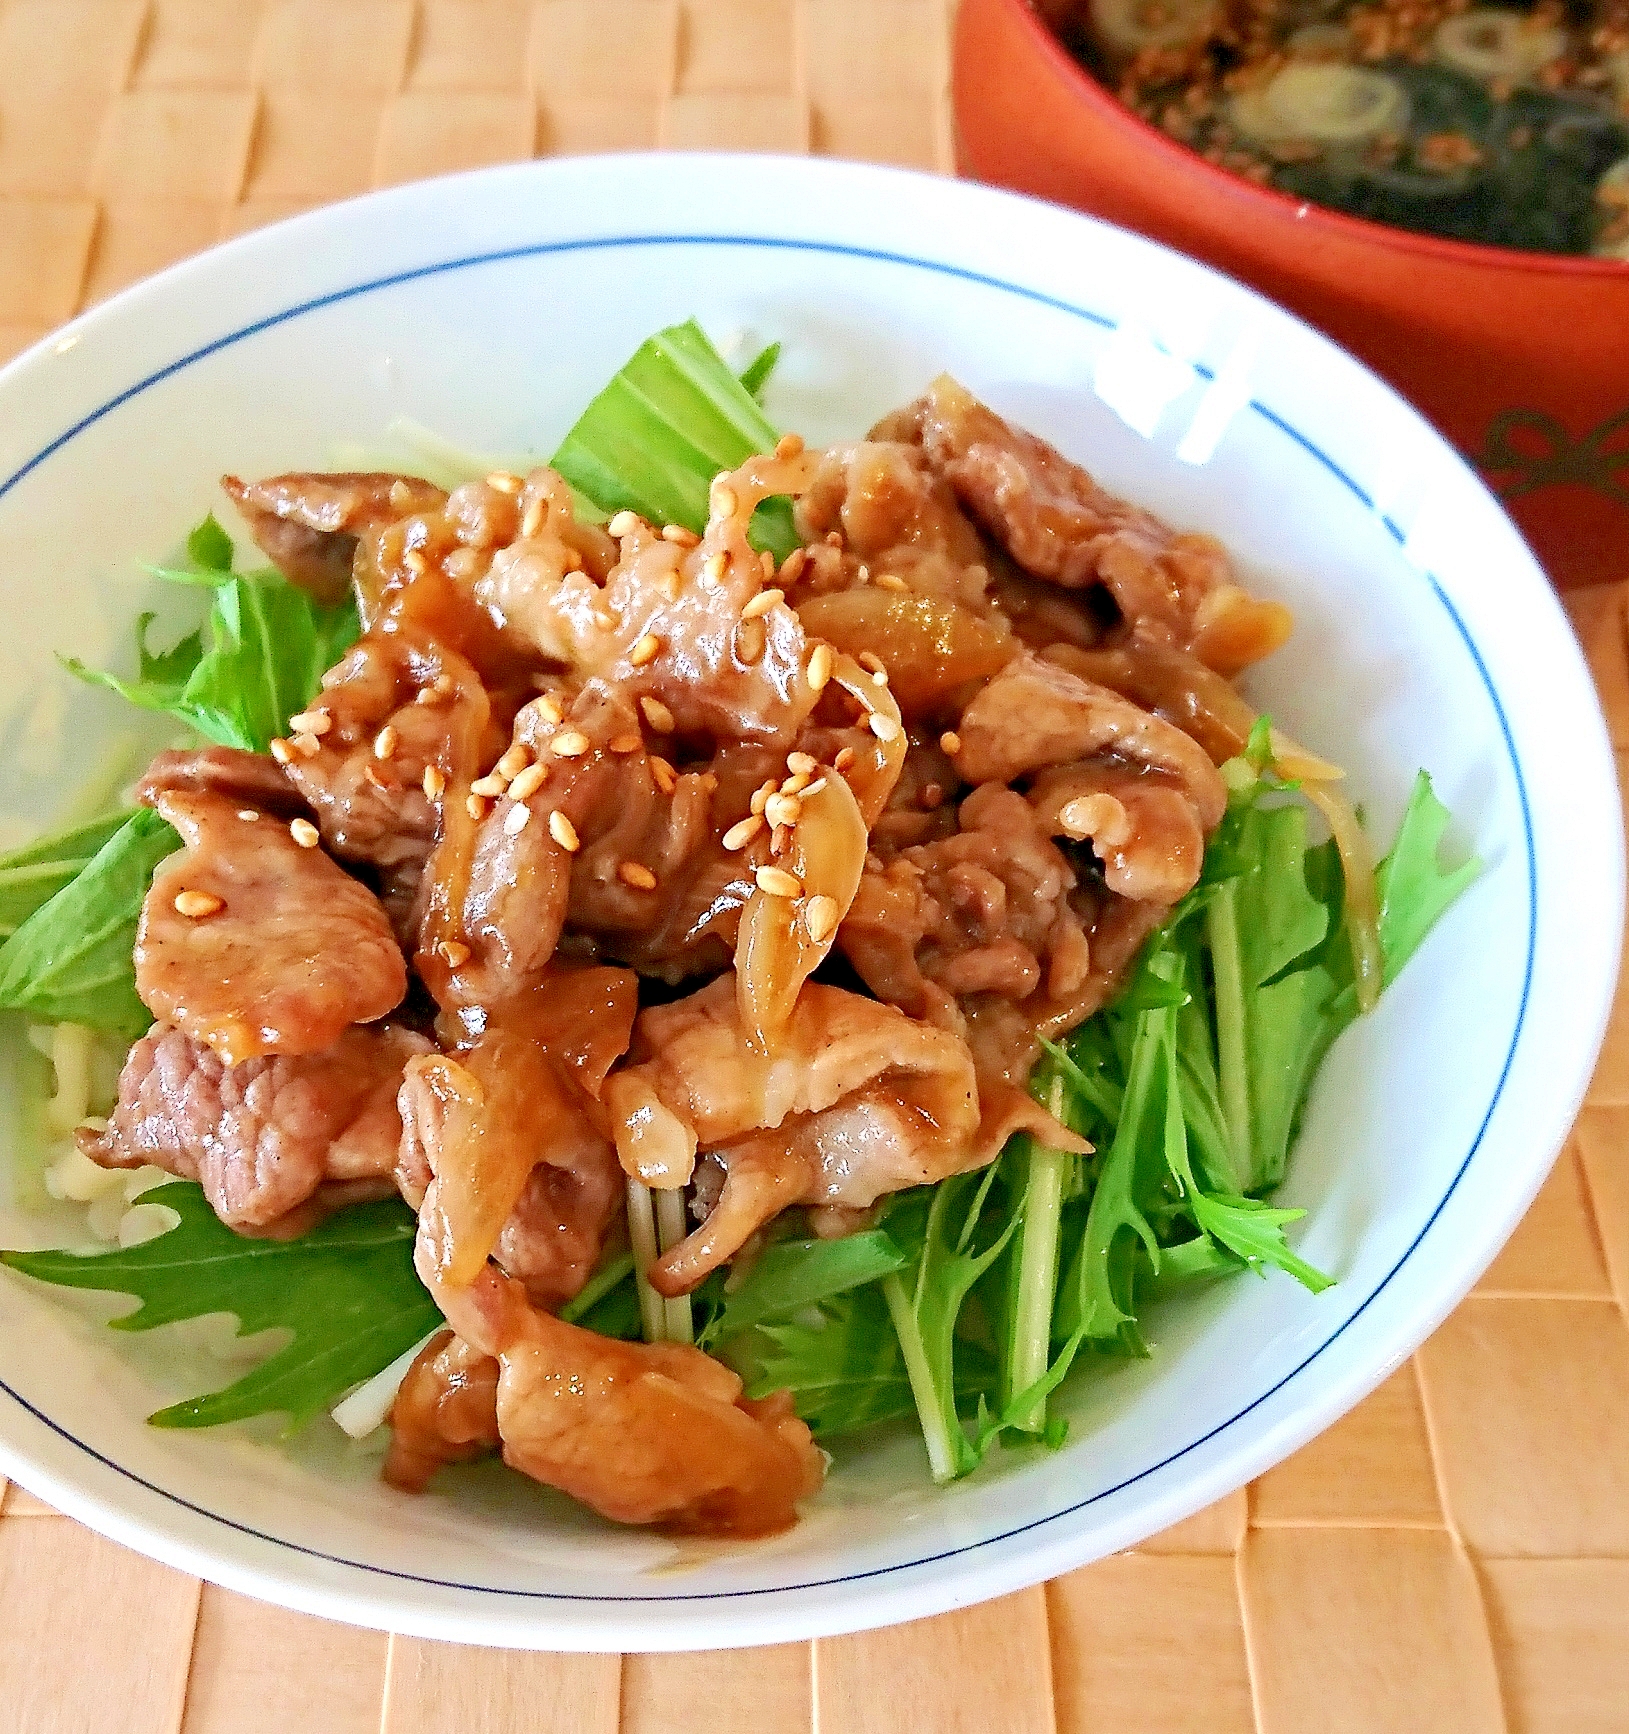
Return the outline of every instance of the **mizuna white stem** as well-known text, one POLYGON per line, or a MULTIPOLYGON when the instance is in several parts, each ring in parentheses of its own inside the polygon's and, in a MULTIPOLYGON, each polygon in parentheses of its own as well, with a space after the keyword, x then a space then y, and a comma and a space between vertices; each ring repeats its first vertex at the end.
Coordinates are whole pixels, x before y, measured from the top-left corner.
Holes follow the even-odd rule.
POLYGON ((649 1343, 666 1340, 666 1304, 650 1285, 647 1273, 659 1255, 658 1238, 651 1191, 637 1180, 629 1179, 627 1183, 627 1211, 630 1241, 633 1253, 636 1284, 644 1336, 649 1343))
MULTIPOLYGON (((686 1237, 685 1202, 683 1188, 667 1188, 654 1191, 655 1216, 659 1243, 662 1252, 668 1251, 686 1237)), ((676 1298, 663 1300, 667 1340, 690 1344, 694 1339, 691 1303, 688 1294, 676 1298)))

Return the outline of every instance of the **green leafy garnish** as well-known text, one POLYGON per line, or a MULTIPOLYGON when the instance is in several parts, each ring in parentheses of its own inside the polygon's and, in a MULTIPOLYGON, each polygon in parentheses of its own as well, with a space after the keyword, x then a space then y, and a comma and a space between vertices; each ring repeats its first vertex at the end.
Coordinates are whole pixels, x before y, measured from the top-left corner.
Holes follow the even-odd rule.
MULTIPOLYGON (((216 566, 195 572, 158 571, 166 581, 208 585, 214 594, 206 627, 188 634, 166 651, 150 651, 146 638, 155 615, 144 612, 137 622, 138 674, 133 680, 89 668, 76 658, 64 658, 64 665, 79 678, 115 692, 141 708, 173 715, 216 744, 261 753, 316 693, 322 676, 356 637, 359 629, 354 603, 327 609, 274 571, 237 575, 216 566)), ((189 538, 189 547, 215 558, 220 554, 207 521, 189 538)))
MULTIPOLYGON (((732 372, 693 319, 648 338, 585 411, 557 450, 551 464, 572 487, 607 514, 630 508, 656 523, 681 525, 699 533, 706 524, 711 481, 722 470, 732 470, 753 455, 772 452, 779 437, 744 382, 732 372)), ((760 505, 751 526, 754 544, 783 560, 798 543, 787 500, 771 500, 760 505)))
POLYGON ((179 837, 154 811, 143 808, 131 815, 70 881, 30 914, 0 948, 0 1008, 27 1012, 45 1020, 73 1022, 137 1038, 149 1027, 152 1017, 135 992, 132 953, 141 906, 156 865, 179 846, 179 837))
POLYGON ((874 1229, 837 1239, 781 1240, 768 1246, 734 1284, 725 1283, 721 1307, 697 1338, 702 1347, 752 1328, 765 1318, 788 1316, 862 1284, 873 1282, 904 1266, 907 1256, 884 1230, 874 1229))
POLYGON ((766 346, 740 374, 740 382, 744 390, 756 400, 761 398, 762 391, 777 364, 782 351, 782 344, 778 340, 766 346))
POLYGON ((40 839, 22 849, 0 856, 0 941, 10 937, 28 917, 72 881, 132 816, 127 809, 40 839))
POLYGON ((42 1281, 76 1288, 133 1295, 142 1302, 136 1311, 111 1322, 116 1330, 139 1330, 216 1313, 235 1314, 241 1337, 279 1326, 291 1330, 293 1339, 223 1390, 175 1404, 148 1417, 154 1426, 184 1428, 210 1426, 266 1413, 287 1413, 291 1431, 334 1405, 345 1392, 387 1366, 437 1326, 442 1317, 413 1269, 414 1213, 399 1199, 349 1206, 296 1240, 245 1239, 219 1221, 197 1184, 177 1181, 148 1192, 142 1201, 167 1206, 181 1218, 177 1226, 135 1247, 85 1255, 57 1251, 0 1253, 0 1263, 42 1281))

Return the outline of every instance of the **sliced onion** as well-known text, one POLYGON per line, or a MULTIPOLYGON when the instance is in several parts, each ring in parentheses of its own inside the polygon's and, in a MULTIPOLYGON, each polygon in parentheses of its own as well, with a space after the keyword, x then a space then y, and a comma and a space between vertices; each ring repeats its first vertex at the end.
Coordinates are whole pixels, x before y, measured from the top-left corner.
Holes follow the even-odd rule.
POLYGON ((1215 0, 1091 0, 1089 14, 1092 31, 1105 48, 1129 56, 1148 48, 1174 48, 1201 41, 1216 25, 1220 10, 1215 0))
POLYGON ((1409 120, 1409 98, 1395 79, 1374 70, 1346 65, 1300 62, 1283 67, 1262 89, 1238 92, 1229 108, 1235 126, 1250 139, 1262 142, 1293 139, 1354 146, 1378 135, 1405 131, 1409 120))
POLYGON ((1524 14, 1499 8, 1476 8, 1444 20, 1433 37, 1433 49, 1439 61, 1480 80, 1524 82, 1562 55, 1567 45, 1567 33, 1559 27, 1541 24, 1524 14))
POLYGON ((1346 918, 1353 959, 1355 991, 1361 1012, 1373 1011, 1383 986, 1383 960, 1379 936, 1379 911, 1375 880, 1375 864, 1369 842, 1350 803, 1326 783, 1306 779, 1300 787, 1307 800, 1321 812, 1328 824, 1342 862, 1346 904, 1346 918))
POLYGON ((738 1004, 749 1047, 756 1052, 776 1052, 803 984, 830 952, 838 924, 851 906, 863 871, 868 839, 867 823, 853 791, 842 775, 830 770, 803 799, 803 809, 784 854, 775 864, 790 872, 803 888, 796 898, 754 889, 742 918, 736 951, 738 1004))

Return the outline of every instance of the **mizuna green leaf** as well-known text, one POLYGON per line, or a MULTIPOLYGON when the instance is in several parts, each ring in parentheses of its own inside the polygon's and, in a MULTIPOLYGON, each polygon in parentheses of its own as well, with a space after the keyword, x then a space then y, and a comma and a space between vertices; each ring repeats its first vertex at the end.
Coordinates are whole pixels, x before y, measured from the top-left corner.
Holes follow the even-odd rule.
POLYGON ((412 1268, 415 1217, 400 1199, 350 1206, 294 1241, 242 1238, 219 1221, 197 1184, 176 1181, 145 1194, 144 1202, 167 1206, 181 1218, 175 1228, 135 1247, 85 1255, 63 1252, 3 1252, 0 1263, 41 1281, 75 1288, 134 1295, 139 1309, 112 1322, 116 1330, 140 1330, 220 1312, 236 1315, 240 1336, 280 1326, 292 1332, 292 1340, 224 1389, 177 1403, 148 1418, 154 1426, 184 1428, 210 1426, 265 1413, 286 1413, 292 1430, 332 1406, 346 1391, 384 1368, 438 1325, 441 1315, 412 1268))

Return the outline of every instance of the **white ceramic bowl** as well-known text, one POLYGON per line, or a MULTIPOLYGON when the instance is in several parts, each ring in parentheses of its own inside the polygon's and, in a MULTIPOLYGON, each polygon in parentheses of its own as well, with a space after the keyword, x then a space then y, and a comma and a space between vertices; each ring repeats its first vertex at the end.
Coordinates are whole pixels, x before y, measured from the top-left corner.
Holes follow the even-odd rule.
MULTIPOLYGON (((1621 827, 1611 758, 1587 672, 1543 577, 1505 517, 1447 445, 1387 388, 1307 328, 1216 273, 1096 221, 969 185, 829 162, 654 156, 532 164, 391 191, 251 235, 120 296, 0 373, 1 810, 43 824, 129 716, 55 669, 53 650, 117 659, 150 586, 135 573, 214 503, 216 476, 323 465, 338 442, 371 442, 403 414, 477 450, 544 453, 644 335, 681 317, 785 344, 770 413, 813 439, 853 436, 944 368, 1143 503, 1226 538, 1261 590, 1295 606, 1296 638, 1251 681, 1256 696, 1312 747, 1345 763, 1378 837, 1389 835, 1416 766, 1426 766, 1487 871, 1440 925, 1374 1016, 1343 1038, 1323 1070, 1283 1197, 1308 1209, 1298 1246, 1340 1282, 1316 1299, 1286 1279, 1233 1281, 1154 1317, 1155 1359, 1076 1383, 1065 1396, 1072 1436, 1056 1455, 1002 1454, 970 1481, 936 1492, 909 1430, 839 1455, 826 1491, 791 1535, 728 1550, 615 1531, 496 1468, 456 1473, 421 1500, 390 1492, 326 1424, 289 1448, 247 1434, 155 1432, 142 1417, 204 1370, 157 1338, 115 1336, 42 1287, 0 1276, 0 1467, 57 1506, 132 1546, 233 1587, 321 1614, 438 1637, 564 1649, 698 1647, 800 1638, 929 1614, 1023 1586, 1139 1540, 1257 1475, 1333 1420, 1400 1363, 1473 1282, 1523 1212, 1568 1128, 1596 1052, 1615 977, 1622 907, 1621 827)), ((48 1235, 51 1221, 15 1204, 0 1216, 5 1242, 48 1235)), ((6 1163, 22 1198, 33 1158, 11 1128, 6 1163)))

